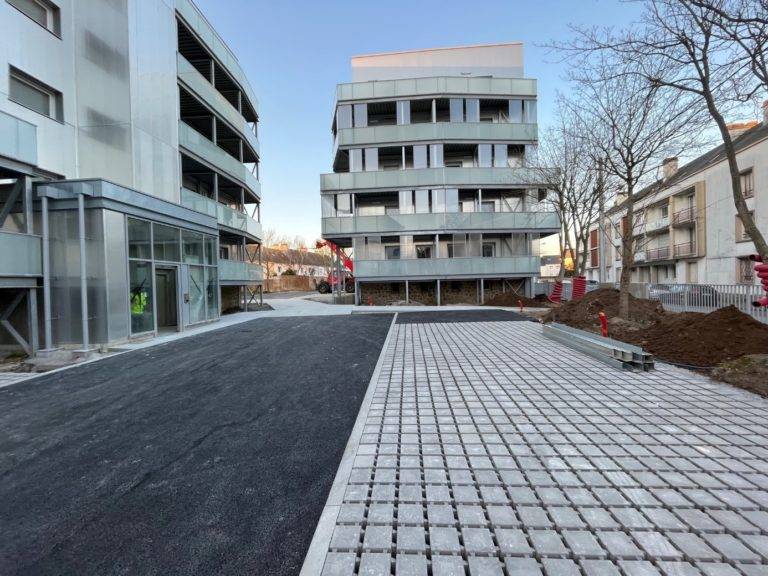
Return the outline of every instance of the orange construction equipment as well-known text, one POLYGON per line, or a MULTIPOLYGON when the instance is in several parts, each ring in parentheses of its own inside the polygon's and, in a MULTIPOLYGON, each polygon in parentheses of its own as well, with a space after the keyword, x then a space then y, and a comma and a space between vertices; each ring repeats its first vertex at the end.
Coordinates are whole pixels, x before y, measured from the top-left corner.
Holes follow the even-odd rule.
MULTIPOLYGON (((755 262, 755 271, 758 277, 761 281, 761 284, 764 290, 768 293, 768 263, 765 263, 760 255, 754 255, 749 258, 755 262)), ((767 295, 753 302, 752 301, 753 306, 758 307, 768 306, 768 295, 767 295)))
POLYGON ((319 249, 324 247, 328 247, 334 255, 338 257, 346 271, 342 271, 341 278, 334 270, 329 273, 327 279, 319 282, 317 286, 318 291, 324 294, 329 293, 336 287, 338 283, 344 281, 345 288, 346 292, 351 293, 355 292, 355 280, 353 274, 354 265, 352 260, 346 254, 343 249, 330 240, 316 241, 316 248, 319 249))

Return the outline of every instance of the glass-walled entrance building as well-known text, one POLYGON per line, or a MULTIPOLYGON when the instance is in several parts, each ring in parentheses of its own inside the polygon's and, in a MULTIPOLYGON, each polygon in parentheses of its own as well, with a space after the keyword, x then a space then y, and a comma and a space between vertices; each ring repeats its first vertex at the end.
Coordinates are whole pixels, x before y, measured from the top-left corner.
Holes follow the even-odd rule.
POLYGON ((127 217, 130 295, 131 337, 148 333, 166 331, 217 319, 219 315, 217 260, 217 237, 145 220, 127 217))

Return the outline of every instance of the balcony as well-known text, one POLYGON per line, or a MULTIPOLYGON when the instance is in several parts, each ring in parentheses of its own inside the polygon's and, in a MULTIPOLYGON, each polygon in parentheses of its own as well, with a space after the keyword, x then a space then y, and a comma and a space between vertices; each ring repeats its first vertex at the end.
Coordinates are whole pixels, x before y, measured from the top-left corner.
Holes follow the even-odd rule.
POLYGON ((477 187, 496 186, 525 188, 546 187, 546 179, 541 168, 497 168, 454 167, 450 168, 436 168, 337 173, 321 174, 321 192, 340 191, 351 191, 363 189, 373 189, 392 190, 439 187, 477 187))
POLYGON ((355 276, 361 280, 372 279, 406 279, 414 280, 418 279, 482 277, 531 276, 539 274, 540 270, 540 258, 536 256, 515 256, 517 257, 495 258, 471 257, 467 258, 436 258, 414 259, 384 260, 355 260, 355 276))
POLYGON ((666 260, 670 259, 670 249, 668 245, 664 247, 654 248, 646 250, 646 261, 653 261, 666 260))
POLYGON ((260 223, 254 220, 245 213, 235 210, 216 201, 196 193, 185 188, 181 188, 181 204, 186 207, 209 216, 216 217, 219 225, 232 231, 246 234, 260 240, 262 236, 262 228, 260 223))
POLYGON ((653 221, 646 222, 645 229, 645 234, 650 234, 666 232, 669 227, 669 217, 665 217, 660 219, 653 221))
POLYGON ((398 125, 385 125, 343 129, 339 130, 335 142, 336 146, 352 146, 381 145, 385 144, 440 141, 444 142, 457 141, 461 142, 476 141, 532 142, 537 140, 537 124, 495 123, 462 123, 438 122, 398 125))
POLYGON ((674 257, 690 257, 696 255, 696 243, 693 241, 674 245, 674 257))
POLYGON ((0 111, 0 156, 4 156, 32 165, 37 165, 37 139, 36 126, 13 116, 0 111))
POLYGON ((218 264, 219 284, 230 285, 255 284, 263 281, 263 270, 261 265, 248 262, 219 259, 218 264))
POLYGON ((371 82, 346 83, 337 85, 337 101, 395 98, 414 96, 422 97, 430 95, 459 94, 469 96, 529 97, 535 98, 537 94, 537 84, 535 79, 520 78, 464 77, 429 77, 425 78, 390 80, 371 82))
POLYGON ((683 226, 695 224, 696 218, 696 211, 695 207, 689 207, 678 211, 674 213, 672 222, 674 226, 683 226))
POLYGON ((322 233, 324 237, 355 234, 387 234, 468 231, 514 230, 521 232, 532 232, 555 233, 560 230, 559 218, 555 212, 476 212, 474 213, 438 213, 343 217, 327 217, 322 219, 322 233))
POLYGON ((229 123, 248 143, 257 155, 260 154, 259 143, 254 133, 241 113, 214 87, 210 83, 183 55, 177 53, 177 62, 178 76, 191 92, 204 102, 223 119, 229 123))
POLYGON ((644 250, 640 250, 634 253, 634 262, 639 263, 645 262, 646 258, 646 254, 644 250))
POLYGON ((10 232, 0 231, 0 278, 34 278, 42 275, 41 240, 39 236, 10 232))
POLYGON ((203 42, 216 58, 237 81, 254 108, 258 107, 258 100, 243 71, 236 57, 226 44, 220 37, 204 16, 191 0, 175 0, 175 7, 186 23, 203 42))
POLYGON ((205 162, 221 170, 249 189, 256 197, 261 197, 261 184, 245 165, 181 120, 179 126, 179 145, 205 162))

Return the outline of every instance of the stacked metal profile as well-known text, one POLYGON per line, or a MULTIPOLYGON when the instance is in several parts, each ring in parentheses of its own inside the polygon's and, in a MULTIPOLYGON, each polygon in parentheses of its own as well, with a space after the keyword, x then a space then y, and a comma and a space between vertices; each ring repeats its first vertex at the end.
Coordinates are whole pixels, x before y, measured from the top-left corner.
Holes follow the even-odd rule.
POLYGON ((646 371, 652 370, 654 366, 653 356, 639 347, 557 323, 544 324, 543 331, 544 336, 587 354, 614 367, 646 371))

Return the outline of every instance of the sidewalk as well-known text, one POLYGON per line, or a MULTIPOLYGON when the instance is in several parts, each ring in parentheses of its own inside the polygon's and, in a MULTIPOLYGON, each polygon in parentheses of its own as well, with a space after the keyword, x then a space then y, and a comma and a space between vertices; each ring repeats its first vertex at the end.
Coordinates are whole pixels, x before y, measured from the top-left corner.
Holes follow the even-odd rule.
POLYGON ((768 400, 664 364, 652 374, 618 371, 542 337, 540 326, 529 322, 399 323, 393 325, 303 567, 302 576, 391 575, 409 576, 616 575, 768 575, 768 400))

